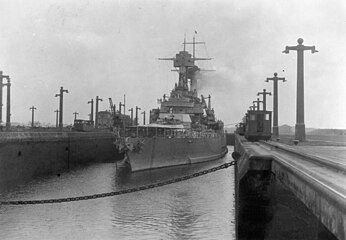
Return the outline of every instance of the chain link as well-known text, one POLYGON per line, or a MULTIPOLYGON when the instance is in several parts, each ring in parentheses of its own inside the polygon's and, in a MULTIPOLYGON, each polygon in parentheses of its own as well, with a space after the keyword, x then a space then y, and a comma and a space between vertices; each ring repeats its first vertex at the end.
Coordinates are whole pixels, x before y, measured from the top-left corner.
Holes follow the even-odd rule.
POLYGON ((56 203, 60 203, 78 201, 94 199, 102 198, 119 195, 136 192, 150 189, 167 185, 183 181, 194 178, 223 169, 225 169, 235 164, 235 161, 223 164, 217 167, 215 167, 195 173, 181 177, 176 178, 162 182, 146 185, 139 187, 111 192, 84 196, 64 198, 54 199, 37 200, 11 201, 0 201, 0 205, 34 205, 41 204, 56 203))

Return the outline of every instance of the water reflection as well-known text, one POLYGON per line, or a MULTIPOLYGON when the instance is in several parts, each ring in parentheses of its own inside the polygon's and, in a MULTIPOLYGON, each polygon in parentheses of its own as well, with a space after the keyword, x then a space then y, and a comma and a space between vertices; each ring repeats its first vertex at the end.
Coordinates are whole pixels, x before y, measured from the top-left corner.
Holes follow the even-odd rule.
MULTIPOLYGON (((230 168, 193 179, 153 189, 133 193, 100 199, 68 203, 24 206, 0 206, 0 239, 230 239, 234 238, 234 228, 233 169, 230 168)), ((87 195, 136 187, 183 176, 221 164, 226 161, 232 161, 228 154, 224 159, 203 164, 150 171, 140 172, 119 178, 116 174, 115 164, 109 163, 91 165, 82 167, 61 175, 42 178, 10 190, 2 192, 0 196, 1 200, 28 199, 43 199, 87 195)))

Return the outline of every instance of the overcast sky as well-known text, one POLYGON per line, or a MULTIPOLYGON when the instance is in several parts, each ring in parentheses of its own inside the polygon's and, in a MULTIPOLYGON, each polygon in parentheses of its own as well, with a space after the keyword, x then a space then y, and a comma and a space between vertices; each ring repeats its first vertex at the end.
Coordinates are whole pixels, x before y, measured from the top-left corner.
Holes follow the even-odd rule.
MULTIPOLYGON (((99 110, 109 110, 108 98, 112 97, 114 103, 118 104, 126 93, 126 109, 138 106, 147 112, 152 108, 158 108, 157 99, 170 92, 177 80, 177 72, 171 72, 172 61, 157 61, 158 57, 172 57, 183 48, 184 33, 190 42, 196 30, 196 40, 206 42, 206 46, 198 45, 197 57, 213 57, 212 61, 197 63, 203 68, 217 71, 204 73, 199 94, 212 95, 212 105, 218 118, 229 124, 239 122, 246 111, 264 88, 272 92, 274 83, 266 83, 265 78, 273 76, 274 71, 288 80, 284 83, 279 82, 279 125, 286 124, 294 126, 296 117, 296 52, 282 53, 286 45, 295 46, 299 37, 304 39, 304 45, 310 46, 315 45, 318 53, 305 52, 305 127, 326 128, 346 128, 346 0, 316 1, 293 0, 251 1, 242 0, 174 1, 149 0, 145 1, 57 0, 30 1, 0 0, 0 70, 11 77, 12 85, 11 93, 12 122, 31 122, 31 105, 36 107, 35 121, 55 123, 55 111, 58 107, 58 100, 55 96, 61 85, 70 92, 64 95, 64 123, 72 123, 74 117, 73 112, 79 112, 78 118, 87 119, 90 109, 89 100, 99 95, 103 100, 100 104, 99 110)), ((5 121, 6 97, 4 93, 3 121, 5 121)), ((269 97, 267 109, 272 109, 272 97, 269 97)))

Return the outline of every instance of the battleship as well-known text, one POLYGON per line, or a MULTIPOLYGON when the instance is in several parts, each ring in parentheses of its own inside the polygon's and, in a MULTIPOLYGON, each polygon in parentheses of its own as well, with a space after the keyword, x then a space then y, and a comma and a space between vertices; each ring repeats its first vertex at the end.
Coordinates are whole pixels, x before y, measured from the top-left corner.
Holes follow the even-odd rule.
POLYGON ((195 48, 196 44, 204 44, 204 42, 196 42, 193 36, 193 42, 187 42, 184 38, 183 49, 172 58, 158 58, 161 60, 169 60, 173 62, 174 71, 177 71, 179 76, 178 81, 167 97, 164 93, 163 98, 157 100, 161 107, 150 110, 150 120, 149 124, 132 126, 118 125, 117 137, 115 143, 119 151, 124 158, 116 163, 119 169, 125 169, 132 172, 181 165, 186 165, 204 162, 218 159, 224 156, 227 152, 226 141, 223 122, 216 119, 214 110, 211 106, 211 97, 198 96, 197 89, 198 76, 202 70, 196 65, 196 61, 201 60, 209 60, 212 58, 199 58, 195 57, 195 48), (191 55, 186 49, 187 44, 192 44, 193 52, 191 55))

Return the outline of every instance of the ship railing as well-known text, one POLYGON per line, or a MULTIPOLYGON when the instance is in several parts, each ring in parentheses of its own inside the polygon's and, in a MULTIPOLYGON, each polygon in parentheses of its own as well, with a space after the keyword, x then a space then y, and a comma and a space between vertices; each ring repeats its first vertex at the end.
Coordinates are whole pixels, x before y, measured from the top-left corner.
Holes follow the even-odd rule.
POLYGON ((150 127, 139 126, 135 127, 126 127, 125 130, 123 128, 119 130, 119 134, 121 137, 142 138, 147 137, 152 138, 150 137, 171 138, 215 138, 220 136, 220 134, 223 134, 223 131, 213 131, 209 130, 203 131, 197 131, 189 129, 179 128, 170 128, 154 127, 150 127))

